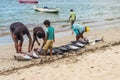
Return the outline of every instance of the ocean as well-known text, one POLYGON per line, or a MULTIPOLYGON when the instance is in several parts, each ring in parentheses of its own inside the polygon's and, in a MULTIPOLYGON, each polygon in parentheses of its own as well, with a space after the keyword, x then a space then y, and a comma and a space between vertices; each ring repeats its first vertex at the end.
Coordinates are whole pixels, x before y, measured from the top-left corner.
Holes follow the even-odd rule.
POLYGON ((69 16, 69 12, 71 8, 72 9, 76 12, 77 18, 77 20, 90 20, 94 19, 109 18, 120 17, 120 0, 68 0, 39 0, 39 4, 22 4, 18 3, 18 0, 0 0, 0 27, 4 27, 3 26, 7 27, 14 22, 19 21, 24 23, 25 24, 31 24, 42 23, 44 20, 49 19, 52 21, 56 21, 58 22, 63 20, 67 20, 69 16), (41 7, 42 7, 46 6, 52 8, 59 8, 60 10, 59 14, 54 14, 39 12, 34 11, 33 8, 34 5, 41 7))

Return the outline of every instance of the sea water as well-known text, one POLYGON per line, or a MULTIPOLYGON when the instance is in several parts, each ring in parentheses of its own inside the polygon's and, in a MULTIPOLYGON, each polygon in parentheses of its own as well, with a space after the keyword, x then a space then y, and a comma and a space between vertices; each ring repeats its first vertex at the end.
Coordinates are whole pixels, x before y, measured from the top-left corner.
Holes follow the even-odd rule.
POLYGON ((17 1, 19 0, 0 0, 0 27, 7 27, 14 22, 19 21, 24 23, 25 24, 43 23, 44 20, 49 19, 52 21, 58 21, 58 22, 63 20, 67 20, 69 17, 69 13, 70 9, 72 9, 76 12, 77 20, 89 20, 105 18, 109 18, 120 17, 120 0, 37 0, 40 2, 37 4, 21 4, 17 1), (55 14, 39 12, 34 11, 33 6, 35 5, 40 7, 44 7, 46 6, 52 8, 58 8, 60 10, 59 14, 55 14))
MULTIPOLYGON (((17 1, 19 0, 0 0, 0 34, 7 32, 11 32, 9 30, 9 26, 13 23, 18 21, 23 23, 26 24, 38 24, 43 23, 44 20, 48 19, 53 22, 57 24, 56 25, 62 24, 64 25, 67 23, 64 23, 67 19, 68 21, 70 9, 72 9, 76 12, 77 20, 83 21, 84 20, 93 20, 98 19, 115 18, 120 17, 120 0, 37 0, 40 2, 37 4, 21 4, 17 1), (60 12, 58 14, 46 13, 42 12, 38 12, 34 11, 33 6, 45 7, 54 8, 58 8, 60 12)), ((7 42, 8 40, 12 41, 13 40, 7 38, 12 36, 7 35, 9 36, 3 37, 5 38, 0 38, 1 44, 3 40, 3 42, 7 42)), ((33 27, 35 27, 34 25, 33 27)))

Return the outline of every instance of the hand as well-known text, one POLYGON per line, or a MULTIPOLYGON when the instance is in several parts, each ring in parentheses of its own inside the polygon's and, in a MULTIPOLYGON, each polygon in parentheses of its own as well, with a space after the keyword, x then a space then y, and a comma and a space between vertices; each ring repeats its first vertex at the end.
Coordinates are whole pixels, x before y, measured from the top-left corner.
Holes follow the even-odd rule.
POLYGON ((40 43, 38 43, 38 46, 40 46, 40 43))
POLYGON ((55 40, 52 41, 55 42, 55 40))
POLYGON ((28 52, 30 53, 32 50, 29 49, 28 52))
POLYGON ((38 48, 34 48, 34 51, 38 51, 38 48))

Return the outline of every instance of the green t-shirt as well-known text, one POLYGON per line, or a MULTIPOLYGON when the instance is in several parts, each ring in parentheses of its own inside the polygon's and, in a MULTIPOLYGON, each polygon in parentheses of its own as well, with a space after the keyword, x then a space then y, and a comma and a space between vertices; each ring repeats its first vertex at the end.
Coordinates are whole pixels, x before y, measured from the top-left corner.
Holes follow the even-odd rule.
POLYGON ((54 28, 50 26, 46 29, 47 36, 47 40, 54 40, 54 28))
POLYGON ((70 17, 71 15, 70 21, 74 21, 76 16, 76 13, 74 12, 70 12, 70 17))

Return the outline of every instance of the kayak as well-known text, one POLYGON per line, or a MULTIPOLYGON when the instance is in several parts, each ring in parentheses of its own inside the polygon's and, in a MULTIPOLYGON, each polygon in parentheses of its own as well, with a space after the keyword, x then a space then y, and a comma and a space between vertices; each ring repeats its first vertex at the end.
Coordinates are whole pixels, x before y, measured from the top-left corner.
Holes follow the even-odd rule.
POLYGON ((36 11, 44 12, 49 13, 58 13, 59 11, 59 10, 55 8, 51 8, 45 7, 41 8, 34 6, 33 5, 33 9, 36 11))
POLYGON ((33 4, 31 3, 37 4, 39 2, 36 0, 19 0, 19 3, 28 3, 33 4))

